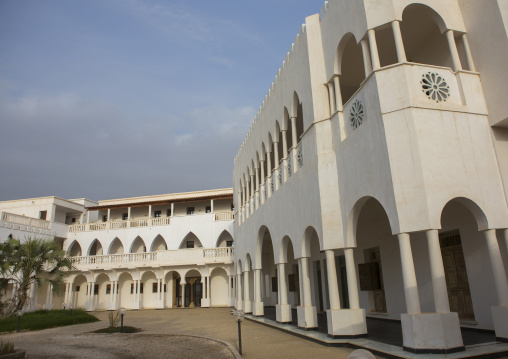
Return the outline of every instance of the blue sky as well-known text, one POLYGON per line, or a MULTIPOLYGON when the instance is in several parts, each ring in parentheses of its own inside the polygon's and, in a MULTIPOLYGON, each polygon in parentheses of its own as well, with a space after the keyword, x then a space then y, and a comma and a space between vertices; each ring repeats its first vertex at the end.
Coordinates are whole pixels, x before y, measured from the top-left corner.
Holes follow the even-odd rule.
POLYGON ((315 0, 245 1, 79 0, 0 0, 0 200, 54 195, 66 198, 86 197, 94 200, 228 187, 232 186, 233 159, 270 85, 305 17, 319 12, 323 2, 315 0))

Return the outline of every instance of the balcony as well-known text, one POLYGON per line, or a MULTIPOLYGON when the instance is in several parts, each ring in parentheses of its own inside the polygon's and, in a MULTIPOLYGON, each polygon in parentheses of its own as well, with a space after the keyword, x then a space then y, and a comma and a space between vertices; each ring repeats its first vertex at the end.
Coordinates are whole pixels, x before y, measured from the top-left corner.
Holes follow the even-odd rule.
POLYGON ((51 222, 45 220, 23 216, 6 212, 0 212, 0 226, 10 229, 17 230, 25 231, 30 233, 54 236, 55 232, 51 228, 51 222))
POLYGON ((233 263, 234 255, 233 247, 222 247, 209 249, 199 248, 137 253, 106 255, 71 257, 72 263, 76 270, 108 269, 113 268, 146 267, 159 266, 196 265, 204 265, 210 263, 221 263, 228 264, 233 263))

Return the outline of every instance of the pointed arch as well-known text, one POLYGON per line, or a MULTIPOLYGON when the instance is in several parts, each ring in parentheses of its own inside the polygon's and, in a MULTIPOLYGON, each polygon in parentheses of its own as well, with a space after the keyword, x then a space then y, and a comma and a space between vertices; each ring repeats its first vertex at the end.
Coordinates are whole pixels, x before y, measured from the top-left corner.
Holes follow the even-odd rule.
POLYGON ((74 240, 69 247, 67 251, 67 256, 71 256, 73 257, 78 256, 82 256, 82 250, 80 244, 75 240, 74 240))
POLYGON ((153 239, 150 250, 150 252, 158 251, 167 250, 167 243, 163 236, 159 234, 153 239))
POLYGON ((113 241, 111 243, 108 250, 108 254, 124 254, 124 248, 123 244, 118 237, 115 237, 113 241))
POLYGON ((103 247, 100 241, 96 238, 95 238, 90 245, 87 251, 87 255, 90 256, 102 255, 104 254, 103 247))
POLYGON ((138 235, 132 243, 130 248, 129 253, 141 253, 146 252, 146 245, 143 239, 139 236, 138 235))
POLYGON ((234 240, 232 235, 227 230, 223 230, 217 239, 216 243, 216 247, 229 247, 233 246, 234 240), (231 244, 231 245, 228 244, 232 243, 231 244))
POLYGON ((202 244, 198 237, 191 231, 184 238, 181 243, 179 247, 179 249, 181 249, 202 248, 202 244))
POLYGON ((336 53, 335 62, 335 72, 340 75, 340 88, 343 105, 347 102, 360 87, 366 76, 365 72, 362 49, 355 37, 352 33, 346 33, 339 43, 336 53))

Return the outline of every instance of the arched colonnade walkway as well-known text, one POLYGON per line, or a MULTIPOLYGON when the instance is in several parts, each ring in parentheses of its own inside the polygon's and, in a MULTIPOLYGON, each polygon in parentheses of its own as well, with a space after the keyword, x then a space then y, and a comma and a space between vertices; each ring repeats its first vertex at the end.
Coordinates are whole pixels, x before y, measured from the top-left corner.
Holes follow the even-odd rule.
POLYGON ((368 336, 366 316, 401 320, 404 349, 447 352, 465 349, 460 327, 475 326, 486 329, 495 329, 496 338, 507 338, 508 300, 507 272, 508 268, 508 230, 489 228, 488 220, 480 206, 466 198, 453 198, 443 208, 441 214, 441 227, 409 233, 392 233, 392 225, 382 204, 372 197, 364 197, 357 202, 350 215, 345 248, 323 249, 322 241, 313 227, 307 227, 301 239, 273 238, 268 227, 260 226, 255 252, 247 253, 236 261, 236 308, 256 316, 264 316, 282 323, 289 323, 306 330, 320 330, 335 338, 368 336), (418 326, 432 328, 433 332, 417 331, 418 326))

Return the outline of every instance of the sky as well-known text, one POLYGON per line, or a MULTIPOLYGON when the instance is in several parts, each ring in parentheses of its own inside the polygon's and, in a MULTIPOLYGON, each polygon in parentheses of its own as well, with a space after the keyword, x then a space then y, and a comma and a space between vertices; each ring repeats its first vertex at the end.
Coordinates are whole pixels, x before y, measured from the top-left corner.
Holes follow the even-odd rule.
POLYGON ((234 158, 284 58, 306 17, 319 12, 323 0, 195 0, 0 0, 0 201, 45 196, 98 200, 231 187, 234 158))

